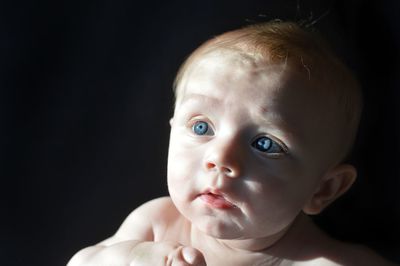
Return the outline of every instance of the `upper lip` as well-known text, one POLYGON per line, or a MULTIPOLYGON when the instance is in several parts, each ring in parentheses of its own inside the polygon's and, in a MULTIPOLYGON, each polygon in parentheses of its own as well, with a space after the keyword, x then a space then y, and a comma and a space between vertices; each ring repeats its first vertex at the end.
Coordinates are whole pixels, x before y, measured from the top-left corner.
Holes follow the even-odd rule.
POLYGON ((214 188, 208 188, 201 193, 199 194, 212 194, 220 196, 223 196, 225 199, 225 192, 224 194, 221 190, 214 188))
POLYGON ((224 192, 219 189, 215 188, 207 188, 207 189, 203 191, 200 195, 210 194, 215 195, 221 197, 222 197, 228 202, 234 206, 236 206, 232 201, 228 195, 224 192))

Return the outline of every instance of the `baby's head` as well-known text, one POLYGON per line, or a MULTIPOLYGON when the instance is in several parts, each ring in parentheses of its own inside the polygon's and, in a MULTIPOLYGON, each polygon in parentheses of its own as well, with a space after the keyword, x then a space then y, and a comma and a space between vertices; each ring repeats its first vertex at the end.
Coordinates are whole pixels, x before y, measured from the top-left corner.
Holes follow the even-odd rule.
MULTIPOLYGON (((332 124, 332 128, 340 129, 340 133, 333 136, 341 145, 331 144, 329 150, 330 154, 336 147, 341 150, 338 154, 339 160, 344 158, 351 148, 357 129, 362 105, 361 94, 358 82, 349 70, 329 49, 325 43, 313 33, 306 31, 295 23, 274 21, 268 23, 258 24, 225 33, 206 42, 192 53, 181 67, 174 82, 174 87, 177 106, 185 94, 185 79, 196 64, 207 56, 223 54, 242 60, 255 67, 263 67, 272 65, 281 66, 283 74, 290 75, 296 73, 309 89, 309 93, 314 94, 314 98, 329 105, 321 104, 324 110, 316 111, 334 112, 326 114, 335 117, 335 123, 343 124, 332 124)), ((294 88, 283 88, 293 90, 294 88)))
POLYGON ((179 210, 201 230, 220 238, 252 237, 262 234, 277 234, 287 228, 301 210, 309 214, 318 213, 348 189, 355 180, 356 174, 355 168, 342 162, 351 148, 357 129, 362 103, 359 85, 351 73, 329 50, 321 41, 295 24, 287 22, 270 22, 251 26, 225 33, 206 42, 190 55, 179 71, 175 82, 176 102, 174 117, 171 121, 172 126, 168 167, 168 181, 171 197, 179 210))

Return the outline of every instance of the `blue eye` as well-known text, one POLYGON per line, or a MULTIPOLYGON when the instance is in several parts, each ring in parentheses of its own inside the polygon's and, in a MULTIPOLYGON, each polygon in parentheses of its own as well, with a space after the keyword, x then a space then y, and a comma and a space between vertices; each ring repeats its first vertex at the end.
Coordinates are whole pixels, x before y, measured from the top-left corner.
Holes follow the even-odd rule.
POLYGON ((192 127, 193 132, 197 135, 202 135, 209 134, 210 129, 208 123, 203 121, 196 121, 192 127))
POLYGON ((277 155, 280 154, 285 153, 284 149, 276 142, 270 138, 265 136, 264 136, 257 138, 252 144, 253 147, 262 152, 269 154, 273 154, 277 155))

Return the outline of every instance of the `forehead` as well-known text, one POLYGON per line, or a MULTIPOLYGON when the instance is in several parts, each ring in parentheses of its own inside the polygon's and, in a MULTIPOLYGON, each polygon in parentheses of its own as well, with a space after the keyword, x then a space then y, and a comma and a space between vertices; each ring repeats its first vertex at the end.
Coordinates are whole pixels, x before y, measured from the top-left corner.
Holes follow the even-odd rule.
MULTIPOLYGON (((248 97, 261 101, 278 101, 302 104, 311 100, 315 100, 313 107, 327 109, 328 103, 334 98, 331 91, 321 83, 319 79, 314 78, 310 79, 309 72, 305 73, 303 69, 299 70, 298 66, 294 64, 289 60, 277 63, 266 60, 262 56, 250 54, 235 50, 220 49, 198 56, 188 67, 185 72, 177 89, 177 98, 183 99, 187 93, 202 93, 211 96, 222 96, 226 97, 241 92, 245 91, 241 96, 248 97)), ((308 109, 304 107, 301 109, 308 109)))
POLYGON ((178 97, 182 98, 189 93, 205 93, 211 96, 222 96, 218 94, 224 93, 225 98, 228 91, 231 94, 237 93, 239 89, 245 89, 246 93, 242 96, 256 97, 260 97, 261 94, 270 93, 279 89, 281 81, 285 76, 285 70, 287 66, 283 64, 270 64, 259 58, 242 53, 222 50, 223 51, 214 51, 198 58, 188 67, 178 87, 178 97), (229 91, 226 87, 230 87, 229 91))

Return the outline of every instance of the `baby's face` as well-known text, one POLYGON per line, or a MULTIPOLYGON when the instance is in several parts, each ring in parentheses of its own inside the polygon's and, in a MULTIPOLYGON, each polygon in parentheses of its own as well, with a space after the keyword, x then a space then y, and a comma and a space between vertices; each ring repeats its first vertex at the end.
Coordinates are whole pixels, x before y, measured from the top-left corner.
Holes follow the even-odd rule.
POLYGON ((243 239, 268 237, 285 231, 302 209, 316 189, 334 156, 327 153, 329 136, 333 134, 329 128, 324 109, 324 103, 314 89, 307 88, 307 79, 282 65, 262 65, 228 53, 209 55, 196 62, 188 71, 180 85, 182 96, 176 107, 171 130, 168 165, 168 184, 171 197, 180 212, 200 230, 215 237, 225 239, 243 239))

